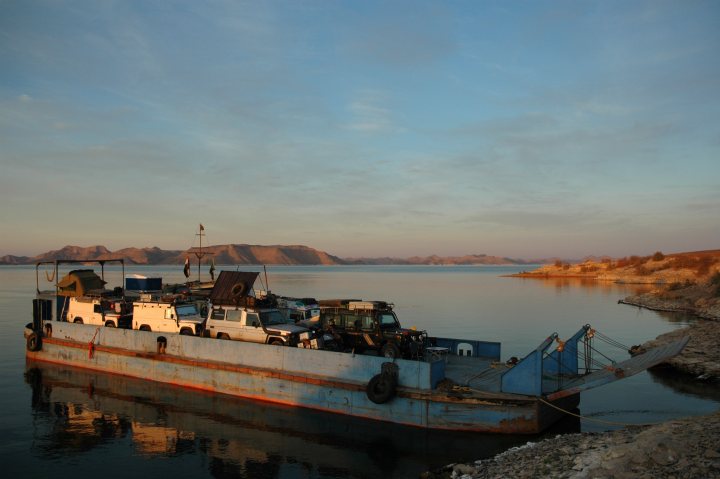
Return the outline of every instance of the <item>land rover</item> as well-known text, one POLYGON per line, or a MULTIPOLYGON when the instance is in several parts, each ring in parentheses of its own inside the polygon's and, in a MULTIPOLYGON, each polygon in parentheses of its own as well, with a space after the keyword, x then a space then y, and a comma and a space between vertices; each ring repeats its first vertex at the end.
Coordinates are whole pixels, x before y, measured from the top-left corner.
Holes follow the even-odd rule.
POLYGON ((148 331, 177 333, 185 335, 201 335, 204 329, 204 320, 201 316, 195 303, 179 301, 175 299, 151 298, 144 298, 133 303, 133 329, 148 331))
POLYGON ((67 302, 65 318, 68 322, 80 324, 98 325, 110 327, 123 328, 129 328, 133 317, 130 313, 130 305, 120 297, 85 295, 87 296, 70 297, 67 302))
POLYGON ((382 301, 340 300, 320 300, 322 326, 332 330, 342 339, 342 349, 360 352, 368 350, 374 351, 388 358, 397 358, 418 359, 422 358, 427 337, 424 331, 402 328, 393 309, 393 304, 382 301))

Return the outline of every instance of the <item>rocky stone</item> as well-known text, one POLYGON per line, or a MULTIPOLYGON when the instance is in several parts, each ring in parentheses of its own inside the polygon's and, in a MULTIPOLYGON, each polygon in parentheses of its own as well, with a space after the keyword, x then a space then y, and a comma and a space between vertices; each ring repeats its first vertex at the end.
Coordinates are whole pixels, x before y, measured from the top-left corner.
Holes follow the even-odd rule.
POLYGON ((720 344, 720 321, 699 320, 684 328, 681 328, 659 336, 654 340, 644 343, 641 347, 648 349, 672 342, 684 336, 690 336, 689 340, 683 351, 678 355, 668 360, 666 364, 675 369, 687 374, 694 376, 700 380, 708 382, 720 382, 720 348, 716 345, 720 344))
POLYGON ((478 461, 459 469, 460 464, 453 464, 439 470, 426 473, 423 477, 430 479, 467 477, 474 479, 507 478, 563 478, 570 479, 593 478, 699 478, 720 477, 720 411, 711 415, 672 421, 652 426, 628 428, 604 433, 584 433, 559 436, 526 446, 511 449, 492 458, 478 461))

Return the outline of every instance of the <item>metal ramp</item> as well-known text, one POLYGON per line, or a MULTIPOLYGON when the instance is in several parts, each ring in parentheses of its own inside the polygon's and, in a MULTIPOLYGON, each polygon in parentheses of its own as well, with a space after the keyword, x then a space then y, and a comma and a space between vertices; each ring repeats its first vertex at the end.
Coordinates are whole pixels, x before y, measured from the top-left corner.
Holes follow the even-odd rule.
POLYGON ((551 380, 556 384, 543 384, 544 389, 547 385, 549 391, 556 391, 546 395, 551 400, 573 394, 612 382, 634 375, 650 368, 680 353, 690 339, 688 335, 679 340, 652 349, 607 368, 573 378, 564 378, 561 385, 561 389, 557 390, 557 380, 551 380))
MULTIPOLYGON (((500 392, 536 396, 545 396, 551 400, 574 394, 636 374, 660 363, 680 353, 687 343, 689 337, 652 349, 621 362, 614 361, 593 346, 593 340, 599 339, 613 346, 619 347, 625 355, 629 352, 629 348, 585 325, 571 337, 565 341, 559 339, 557 333, 552 334, 514 366, 500 374, 500 392), (608 360, 608 364, 598 360, 594 355, 601 356, 603 360, 608 360)), ((486 379, 494 378, 495 374, 487 374, 486 379)))

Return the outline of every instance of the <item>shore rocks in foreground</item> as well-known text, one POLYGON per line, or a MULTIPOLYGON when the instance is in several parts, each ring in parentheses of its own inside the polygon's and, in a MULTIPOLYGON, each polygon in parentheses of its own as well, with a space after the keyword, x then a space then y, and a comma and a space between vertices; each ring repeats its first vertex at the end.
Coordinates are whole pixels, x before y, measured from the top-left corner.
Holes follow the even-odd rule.
POLYGON ((699 478, 720 477, 720 411, 711 415, 670 421, 658 425, 635 427, 603 433, 587 433, 564 435, 511 449, 492 458, 469 464, 453 464, 436 471, 424 473, 421 477, 428 479, 451 478, 475 479, 480 478, 643 478, 699 478))

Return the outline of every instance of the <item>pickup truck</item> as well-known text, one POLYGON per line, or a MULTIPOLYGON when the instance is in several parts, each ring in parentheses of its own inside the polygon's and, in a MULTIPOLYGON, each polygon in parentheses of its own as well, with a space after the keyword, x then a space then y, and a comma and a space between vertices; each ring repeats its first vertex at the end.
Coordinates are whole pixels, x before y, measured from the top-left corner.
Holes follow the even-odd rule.
POLYGON ((207 318, 204 336, 214 338, 236 340, 277 345, 295 346, 306 344, 311 340, 311 333, 307 328, 289 323, 277 308, 259 308, 244 306, 231 306, 212 305, 207 318))

